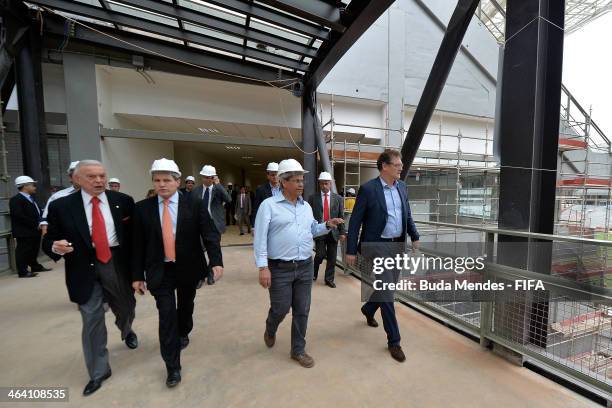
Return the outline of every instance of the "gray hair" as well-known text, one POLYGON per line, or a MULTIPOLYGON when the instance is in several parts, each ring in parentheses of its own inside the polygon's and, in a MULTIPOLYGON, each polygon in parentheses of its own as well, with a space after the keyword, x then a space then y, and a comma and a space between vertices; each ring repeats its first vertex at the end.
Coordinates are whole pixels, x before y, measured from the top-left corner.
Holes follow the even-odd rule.
POLYGON ((104 168, 104 166, 100 161, 96 160, 88 159, 90 160, 81 160, 76 166, 72 174, 73 176, 77 174, 79 174, 78 173, 82 167, 93 166, 99 166, 104 168))
POLYGON ((281 180, 285 180, 286 181, 290 179, 292 177, 300 175, 302 175, 305 173, 298 171, 289 171, 291 172, 286 172, 281 174, 279 177, 281 180))
POLYGON ((164 171, 155 171, 151 173, 152 180, 155 174, 168 174, 172 176, 175 180, 179 180, 181 176, 177 173, 176 172, 164 171))

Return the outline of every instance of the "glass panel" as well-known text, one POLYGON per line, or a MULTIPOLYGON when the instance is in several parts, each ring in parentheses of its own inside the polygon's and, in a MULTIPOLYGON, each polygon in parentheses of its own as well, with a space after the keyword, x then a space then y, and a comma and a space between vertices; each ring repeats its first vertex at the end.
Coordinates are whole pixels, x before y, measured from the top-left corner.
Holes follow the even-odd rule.
POLYGON ((271 24, 255 18, 252 18, 250 24, 251 27, 283 38, 305 44, 307 44, 311 41, 311 37, 271 24))
POLYGON ((101 8, 101 4, 100 4, 99 0, 75 0, 78 2, 101 8))
POLYGON ((97 24, 109 27, 113 27, 115 26, 111 23, 95 19, 82 16, 66 12, 56 10, 56 12, 62 15, 75 20, 81 21, 85 23, 90 23, 97 24))
POLYGON ((143 35, 146 36, 171 42, 179 44, 183 44, 183 42, 184 41, 173 38, 140 30, 124 26, 119 27, 125 31, 143 35))
POLYGON ((243 14, 232 11, 206 2, 201 0, 179 0, 178 5, 189 8, 206 14, 215 17, 223 19, 229 21, 244 25, 247 17, 243 14))
POLYGON ((107 0, 110 8, 115 11, 127 14, 131 16, 164 24, 169 25, 174 27, 178 27, 178 23, 177 20, 172 18, 155 13, 140 9, 130 6, 115 2, 116 1, 107 0))
POLYGON ((259 64, 268 66, 281 69, 286 71, 290 71, 290 69, 289 68, 274 64, 266 62, 256 59, 247 57, 247 58, 244 59, 247 61, 254 62, 259 64))
POLYGON ((241 38, 231 35, 214 30, 204 27, 185 22, 183 25, 184 29, 216 38, 238 44, 242 44, 244 42, 241 38))
POLYGON ((253 48, 264 51, 296 60, 299 60, 301 56, 297 54, 283 50, 282 50, 269 46, 250 41, 247 41, 247 47, 253 48))
POLYGON ((239 59, 243 57, 240 55, 224 51, 215 49, 197 44, 193 43, 189 43, 188 42, 189 46, 203 50, 209 51, 215 53, 224 55, 239 59))

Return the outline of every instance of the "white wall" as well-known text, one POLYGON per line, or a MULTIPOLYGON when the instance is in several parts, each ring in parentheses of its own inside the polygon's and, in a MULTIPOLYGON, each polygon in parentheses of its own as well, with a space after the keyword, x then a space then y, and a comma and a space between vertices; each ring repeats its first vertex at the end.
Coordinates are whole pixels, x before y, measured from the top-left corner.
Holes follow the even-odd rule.
POLYGON ((168 141, 146 140, 111 138, 105 138, 101 144, 102 158, 102 162, 106 166, 108 177, 118 177, 121 181, 121 191, 134 197, 136 202, 144 198, 146 191, 152 187, 151 179, 149 170, 154 160, 164 157, 168 159, 174 159, 174 151, 173 142, 168 141))

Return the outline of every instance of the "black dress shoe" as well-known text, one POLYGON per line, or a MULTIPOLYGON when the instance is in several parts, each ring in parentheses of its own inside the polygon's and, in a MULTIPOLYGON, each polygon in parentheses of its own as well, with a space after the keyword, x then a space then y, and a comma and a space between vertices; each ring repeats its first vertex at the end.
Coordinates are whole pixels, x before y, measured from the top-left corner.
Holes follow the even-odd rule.
POLYGON ((44 272, 53 270, 51 268, 47 268, 42 265, 32 268, 32 272, 44 272))
POLYGON ((39 273, 31 272, 26 272, 28 273, 21 274, 17 277, 22 278, 32 278, 37 276, 38 274, 39 273))
POLYGON ((109 368, 109 370, 102 378, 95 380, 90 380, 84 389, 83 393, 84 397, 92 394, 100 388, 104 380, 108 379, 112 374, 111 370, 109 368))
POLYGON ((169 370, 166 382, 167 387, 170 388, 174 387, 180 383, 181 381, 181 377, 180 370, 169 370))
POLYGON ((213 285, 215 284, 215 280, 213 275, 211 274, 210 274, 207 279, 207 284, 209 285, 213 285))
POLYGON ((188 336, 183 336, 185 337, 180 337, 181 350, 185 349, 189 344, 190 341, 188 336))
POLYGON ((200 289, 202 287, 204 280, 199 280, 196 286, 196 289, 200 289))
POLYGON ((362 308, 361 310, 362 314, 366 317, 367 325, 371 327, 378 327, 378 322, 373 318, 375 317, 367 315, 362 308))
POLYGON ((318 277, 317 276, 313 276, 313 281, 316 281, 318 277))
POLYGON ((336 288, 336 286, 334 282, 330 281, 327 281, 326 279, 325 283, 328 287, 332 288, 336 288))
POLYGON ((125 339, 125 343, 129 349, 136 349, 138 346, 138 340, 137 336, 134 332, 130 332, 126 337, 125 339))

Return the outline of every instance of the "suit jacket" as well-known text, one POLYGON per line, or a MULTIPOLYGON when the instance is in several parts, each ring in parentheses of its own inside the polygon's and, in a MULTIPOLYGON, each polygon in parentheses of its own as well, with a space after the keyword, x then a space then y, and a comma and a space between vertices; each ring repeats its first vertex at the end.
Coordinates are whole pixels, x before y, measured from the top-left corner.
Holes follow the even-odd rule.
POLYGON ((35 238, 40 237, 40 232, 38 228, 41 217, 40 209, 37 209, 36 205, 30 201, 20 193, 18 193, 9 200, 9 206, 11 222, 11 229, 13 237, 18 238, 35 238))
MULTIPOLYGON (((236 199, 240 192, 233 188, 232 189, 232 190, 227 192, 231 198, 231 202, 234 203, 236 202, 236 199)), ((232 203, 232 206, 227 206, 227 208, 232 208, 230 209, 234 210, 234 206, 232 203)))
POLYGON ((265 183, 260 185, 256 188, 252 214, 251 221, 252 225, 254 225, 258 209, 262 202, 266 199, 272 196, 272 189, 268 181, 265 183))
MULTIPOLYGON (((223 186, 219 183, 214 186, 211 192, 212 196, 210 199, 210 215, 215 226, 220 234, 224 233, 226 228, 225 221, 225 211, 223 205, 226 202, 228 206, 232 201, 231 197, 227 192, 223 186)), ((203 185, 200 185, 192 190, 192 199, 197 202, 202 202, 203 190, 204 192, 203 185)))
MULTIPOLYGON (((207 266, 202 246, 203 242, 209 257, 211 266, 223 266, 220 244, 220 236, 213 223, 207 209, 200 200, 189 201, 179 194, 177 221, 175 237, 176 269, 179 284, 196 286, 201 271, 206 270, 207 266)), ((133 281, 146 281, 148 289, 155 290, 161 283, 164 271, 164 254, 162 230, 159 212, 158 195, 137 202, 135 207, 134 214, 134 233, 131 268, 133 281)))
POLYGON ((188 201, 190 201, 193 194, 193 188, 192 190, 188 192, 186 189, 187 188, 182 188, 181 187, 180 192, 187 200, 188 201))
MULTIPOLYGON (((335 193, 330 192, 329 201, 329 218, 343 218, 343 210, 342 197, 335 193)), ((312 208, 314 217, 319 223, 323 222, 323 205, 320 192, 317 192, 310 196, 308 200, 309 203, 312 208)), ((344 224, 341 224, 336 228, 331 229, 330 233, 335 240, 338 241, 340 235, 345 233, 345 229, 344 224)), ((320 240, 325 239, 326 235, 315 238, 315 240, 320 240)))
MULTIPOLYGON (((382 233, 386 225, 388 216, 385 198, 382 184, 378 176, 362 185, 359 190, 350 220, 347 242, 347 254, 353 255, 357 253, 361 246, 361 242, 380 242, 382 233), (361 226, 361 233, 358 244, 358 235, 361 226)), ((408 200, 406 184, 402 181, 398 181, 398 190, 402 205, 402 212, 404 221, 403 226, 403 237, 407 232, 412 241, 416 241, 420 238, 412 217, 408 200)))
MULTIPOLYGON (((95 265, 96 255, 92 242, 81 193, 78 192, 50 202, 47 219, 48 223, 48 233, 44 236, 42 247, 44 252, 55 261, 59 260, 61 256, 52 252, 51 248, 54 241, 65 239, 72 244, 74 251, 63 256, 65 260, 66 282, 71 301, 80 304, 87 303, 92 293, 95 280, 95 265)), ((134 207, 134 200, 128 195, 118 192, 106 190, 106 194, 112 215, 119 244, 119 249, 114 261, 119 273, 123 274, 129 279, 129 263, 128 258, 131 251, 131 240, 132 218, 134 207)))
POLYGON ((244 201, 242 210, 240 207, 240 200, 241 196, 239 192, 236 198, 235 203, 235 212, 241 216, 250 216, 252 211, 251 199, 249 194, 245 193, 244 201))

